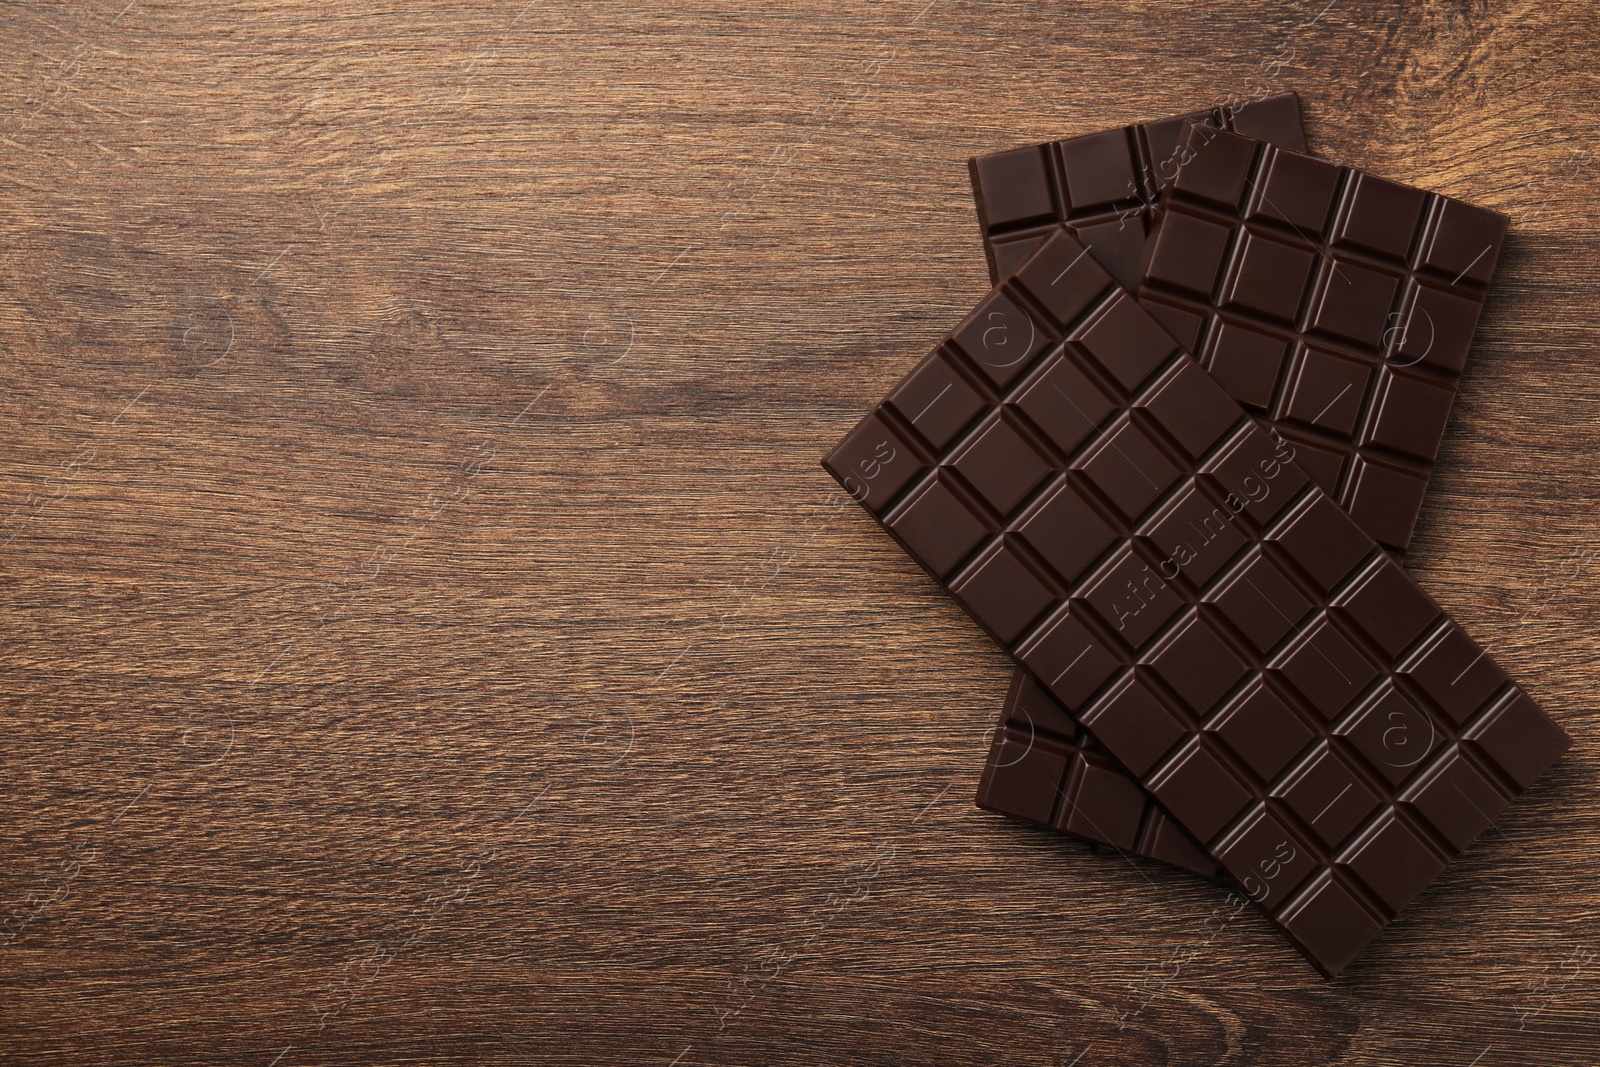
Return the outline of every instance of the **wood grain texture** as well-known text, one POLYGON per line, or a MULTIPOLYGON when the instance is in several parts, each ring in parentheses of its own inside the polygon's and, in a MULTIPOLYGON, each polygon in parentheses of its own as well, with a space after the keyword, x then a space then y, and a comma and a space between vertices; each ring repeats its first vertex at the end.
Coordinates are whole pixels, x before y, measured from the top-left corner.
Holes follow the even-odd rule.
POLYGON ((1600 629, 1596 307, 1600 36, 1585 4, 1246 0, 1223 8, 1151 3, 613 4, 475 0, 192 3, 7 4, 0 61, 0 739, 5 787, 0 830, 0 1053, 15 1064, 1178 1064, 1594 1064, 1600 1057, 1600 724, 1593 698, 1600 629), (971 801, 1008 662, 821 471, 818 458, 986 289, 963 161, 969 156, 1286 88, 1302 92, 1314 152, 1510 213, 1513 228, 1412 555, 1415 575, 1576 738, 1575 748, 1336 982, 1320 980, 1260 918, 1184 873, 1116 858, 976 810, 971 801))

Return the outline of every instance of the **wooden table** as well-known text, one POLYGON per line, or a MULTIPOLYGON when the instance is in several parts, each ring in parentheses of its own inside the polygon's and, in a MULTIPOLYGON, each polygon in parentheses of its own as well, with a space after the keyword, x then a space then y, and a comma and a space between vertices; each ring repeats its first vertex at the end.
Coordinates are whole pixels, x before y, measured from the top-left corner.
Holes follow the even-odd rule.
POLYGON ((1600 899, 1595 690, 1600 612, 1596 455, 1600 37, 1585 6, 1369 2, 1060 5, 913 0, 869 5, 510 3, 109 3, 8 5, 0 63, 0 415, 0 742, 4 771, 0 1049, 15 1064, 1204 1064, 1593 1064, 1600 1060, 1600 899), (1575 748, 1336 982, 1323 981, 1258 917, 1211 884, 983 813, 971 802, 1008 662, 819 469, 819 456, 986 288, 964 164, 969 155, 1283 89, 1302 93, 1315 152, 1508 212, 1513 229, 1426 509, 1413 572, 1576 738, 1575 748))

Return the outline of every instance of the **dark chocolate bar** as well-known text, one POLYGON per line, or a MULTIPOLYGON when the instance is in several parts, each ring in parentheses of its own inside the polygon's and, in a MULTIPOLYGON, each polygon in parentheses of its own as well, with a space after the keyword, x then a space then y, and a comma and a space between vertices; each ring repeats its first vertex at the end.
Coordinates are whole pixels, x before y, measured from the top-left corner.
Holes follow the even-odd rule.
POLYGON ((1144 305, 1239 403, 1268 420, 1295 446, 1300 465, 1380 544, 1402 553, 1409 544, 1509 221, 1501 214, 1222 131, 1192 125, 1180 147, 1181 167, 1158 203, 1135 294, 1144 305))
MULTIPOLYGON (((1139 269, 1158 194, 1177 172, 1182 136, 1193 121, 1305 152, 1306 144, 1298 95, 1283 93, 1236 107, 1224 107, 974 158, 968 162, 991 282, 998 282, 1058 229, 1066 229, 1127 289, 1139 284, 1139 269)), ((1222 871, 1134 782, 1123 774, 1059 702, 1019 669, 1010 686, 978 791, 978 806, 1063 830, 1124 853, 1145 855, 1218 878, 1222 871)))
MULTIPOLYGON (((1339 495, 1360 525, 1398 556, 1409 540, 1449 412, 1466 349, 1503 239, 1505 219, 1490 212, 1283 151, 1262 148, 1254 170, 1239 189, 1206 192, 1204 182, 1185 177, 1144 217, 1153 228, 1170 212, 1182 217, 1177 231, 1159 230, 1146 259, 1157 269, 1137 289, 1142 302, 1203 361, 1231 395, 1297 445, 1297 455, 1326 489, 1339 495), (1374 348, 1364 349, 1319 320, 1309 305, 1287 320, 1256 310, 1278 299, 1267 291, 1285 281, 1272 269, 1245 270, 1242 260, 1271 251, 1280 237, 1293 249, 1323 257, 1327 277, 1311 297, 1322 302, 1368 304, 1366 321, 1379 323, 1374 348), (1346 279, 1366 270, 1404 282, 1389 294, 1381 286, 1347 287, 1346 279), (1218 217, 1232 232, 1221 236, 1226 255, 1198 238, 1219 236, 1218 217)), ((978 803, 1026 819, 1043 801, 1023 802, 1023 770, 995 748, 978 803)), ((1174 159, 1197 168, 1224 150, 1238 157, 1241 140, 1202 128, 1178 140, 1174 159)), ((1015 686, 1002 715, 1001 735, 1014 738, 1020 729, 1015 686)), ((1095 841, 1140 852, 1121 835, 1087 834, 1095 841)), ((1355 321, 1356 310, 1332 308, 1329 320, 1355 321)), ((1065 142, 1053 147, 1057 158, 1081 158, 1065 142)), ((1104 824, 1126 826, 1137 810, 1104 824)))
MULTIPOLYGON (((1139 283, 1138 271, 1158 194, 1175 174, 1181 158, 1180 141, 1190 123, 1197 121, 1304 152, 1305 147, 1300 100, 1292 91, 1243 104, 972 158, 969 167, 992 282, 998 281, 1060 228, 1072 233, 1119 282, 1131 289, 1139 283)), ((1216 876, 1220 869, 1129 779, 1124 776, 1060 705, 1019 670, 1008 693, 977 797, 980 807, 1071 832, 1114 850, 1148 856, 1216 876), (1034 747, 1038 719, 1060 726, 1034 747)))
POLYGON ((1571 743, 1569 739, 1298 466, 1288 450, 1230 398, 1070 236, 1054 234, 827 456, 825 466, 1108 751, 1252 898, 1316 967, 1335 975, 1571 743))
POLYGON ((1019 669, 1014 676, 979 786, 977 803, 985 808, 1072 833, 1122 854, 1132 853, 1174 864, 1213 878, 1224 878, 1223 870, 1148 795, 1138 781, 1123 770, 1063 706, 1026 671, 1019 669))
POLYGON ((969 166, 992 283, 1007 275, 1055 231, 1065 228, 1079 240, 1124 287, 1135 287, 1155 197, 1176 173, 1181 158, 1180 141, 1190 123, 1197 121, 1302 152, 1306 151, 1299 97, 1291 92, 1183 116, 972 158, 969 166))

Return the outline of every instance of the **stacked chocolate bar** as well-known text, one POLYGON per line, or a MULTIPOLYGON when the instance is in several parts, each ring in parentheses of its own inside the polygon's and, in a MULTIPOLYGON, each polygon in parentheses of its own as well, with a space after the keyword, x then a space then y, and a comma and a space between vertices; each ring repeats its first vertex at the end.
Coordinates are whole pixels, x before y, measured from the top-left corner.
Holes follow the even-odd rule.
POLYGON ((994 289, 823 461, 827 469, 1019 664, 979 787, 979 805, 1237 885, 1320 972, 1335 976, 1570 745, 1570 739, 1401 568, 1508 223, 1503 215, 1306 155, 1298 97, 1288 93, 1229 108, 974 158, 970 168, 994 289))

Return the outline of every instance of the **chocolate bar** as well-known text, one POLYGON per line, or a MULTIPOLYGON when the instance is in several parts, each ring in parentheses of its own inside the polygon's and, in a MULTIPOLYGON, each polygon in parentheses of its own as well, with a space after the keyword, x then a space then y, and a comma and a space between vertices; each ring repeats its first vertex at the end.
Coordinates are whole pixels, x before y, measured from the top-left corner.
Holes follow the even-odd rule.
MULTIPOLYGON (((1399 556, 1410 536, 1446 422, 1468 343, 1503 239, 1506 220, 1496 214, 1283 151, 1262 150, 1257 172, 1278 182, 1273 192, 1249 175, 1241 189, 1223 188, 1221 204, 1193 191, 1194 177, 1180 179, 1143 217, 1154 228, 1169 211, 1185 216, 1178 236, 1160 230, 1147 258, 1157 269, 1137 288, 1141 301, 1200 357, 1233 397, 1297 445, 1296 453, 1328 491, 1338 493, 1358 523, 1399 556), (1263 290, 1283 281, 1272 269, 1243 270, 1251 239, 1279 239, 1324 258, 1327 278, 1317 299, 1371 304, 1366 318, 1382 325, 1377 348, 1352 350, 1350 338, 1320 323, 1309 307, 1295 324, 1255 310, 1273 301, 1263 290), (1353 272, 1375 266, 1378 276, 1405 279, 1394 295, 1370 286, 1345 289, 1353 272), (1233 222, 1225 256, 1195 245, 1195 234, 1216 235, 1218 216, 1233 222), (1191 252, 1204 278, 1192 277, 1191 252), (1363 424, 1349 433, 1352 411, 1363 424)), ((979 796, 979 804, 1028 819, 1043 801, 1023 801, 1025 768, 998 748, 1026 732, 1027 711, 1014 705, 1014 685, 979 796)), ((1211 142, 1242 143, 1204 127, 1177 141, 1178 176, 1220 152, 1211 142)), ((1054 160, 1085 158, 1076 140, 1052 146, 1054 160)), ((1084 834, 1113 847, 1144 851, 1121 834, 1084 834)), ((1138 809, 1102 824, 1127 827, 1138 809)), ((975 176, 985 167, 985 157, 973 163, 975 176)), ((986 186, 975 179, 981 207, 986 186)), ((1252 254, 1271 251, 1264 242, 1252 254)))
POLYGON ((1072 237, 1060 231, 999 286, 826 457, 825 466, 1021 665, 1049 690, 1324 974, 1336 974, 1570 744, 1570 740, 1295 462, 1289 448, 1250 417, 1072 237))
POLYGON ((1301 465, 1379 543, 1402 553, 1409 545, 1509 220, 1498 213, 1228 133, 1192 125, 1180 147, 1181 167, 1157 206, 1135 296, 1237 401, 1266 419, 1293 444, 1301 465))
MULTIPOLYGON (((992 282, 1000 280, 1058 229, 1067 229, 1124 287, 1134 288, 1157 197, 1177 171, 1182 136, 1191 122, 1201 122, 1304 152, 1306 146, 1299 98, 1292 91, 1247 103, 973 158, 968 164, 992 282)), ((987 809, 1078 834, 1098 846, 1154 858, 1214 876, 1221 871, 1109 758, 1054 699, 1019 670, 1008 693, 976 800, 987 809)))
POLYGON ((1302 465, 1384 545, 1402 554, 1410 541, 1468 350, 1506 232, 1506 216, 1305 156, 1298 97, 1288 93, 1253 103, 1232 113, 1208 113, 975 158, 969 164, 993 282, 1052 231, 1067 228, 1213 375, 1235 399, 1299 446, 1302 465), (1243 133, 1277 147, 1255 149, 1243 133))
POLYGON ((1301 153, 1306 151, 1299 97, 1291 92, 1183 116, 977 157, 968 162, 992 283, 1006 276, 1057 230, 1065 228, 1126 288, 1135 288, 1155 198, 1176 173, 1181 159, 1180 141, 1192 121, 1270 142, 1301 153))
POLYGON ((1179 866, 1212 878, 1224 879, 1223 869, 1190 838, 1088 733, 1075 717, 1025 670, 1018 670, 1014 676, 978 789, 977 803, 984 808, 1072 833, 1121 854, 1133 853, 1179 866))

